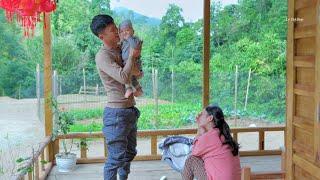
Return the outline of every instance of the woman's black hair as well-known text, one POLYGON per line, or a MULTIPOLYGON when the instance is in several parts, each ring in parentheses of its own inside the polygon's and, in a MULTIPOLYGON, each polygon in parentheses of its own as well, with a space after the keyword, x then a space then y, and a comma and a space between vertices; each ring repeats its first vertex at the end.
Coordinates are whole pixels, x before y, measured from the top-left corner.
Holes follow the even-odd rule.
POLYGON ((98 38, 99 33, 100 33, 109 25, 113 23, 114 23, 114 21, 112 17, 108 15, 102 14, 98 15, 96 15, 92 20, 91 25, 90 23, 90 28, 93 34, 97 36, 98 38))
POLYGON ((215 128, 218 128, 220 131, 220 137, 222 134, 225 138, 225 142, 224 140, 223 144, 228 144, 230 147, 232 151, 232 154, 235 156, 239 154, 239 144, 234 140, 233 139, 231 135, 229 126, 226 122, 224 118, 224 115, 222 109, 218 106, 214 105, 210 105, 205 108, 205 109, 209 115, 212 115, 214 124, 215 124, 215 128))

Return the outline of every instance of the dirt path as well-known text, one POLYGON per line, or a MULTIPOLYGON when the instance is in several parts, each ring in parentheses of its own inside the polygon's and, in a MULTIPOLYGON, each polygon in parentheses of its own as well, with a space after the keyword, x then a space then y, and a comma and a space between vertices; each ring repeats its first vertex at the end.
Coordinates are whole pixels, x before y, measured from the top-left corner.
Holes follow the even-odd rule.
POLYGON ((38 144, 44 136, 44 130, 42 123, 38 120, 37 115, 36 101, 32 99, 17 100, 5 97, 0 97, 0 170, 2 167, 2 174, 0 171, 0 179, 9 179, 10 174, 15 173, 17 165, 16 166, 15 160, 20 157, 25 157, 30 156, 32 151, 32 146, 36 149, 38 148, 38 144))
MULTIPOLYGON (((4 137, 8 136, 8 138, 13 140, 17 143, 25 143, 26 141, 33 140, 41 139, 43 136, 43 127, 42 123, 38 120, 37 116, 37 112, 36 101, 31 99, 32 100, 18 100, 4 101, 0 99, 0 137, 4 137)), ((0 145, 3 144, 0 140, 0 145)))

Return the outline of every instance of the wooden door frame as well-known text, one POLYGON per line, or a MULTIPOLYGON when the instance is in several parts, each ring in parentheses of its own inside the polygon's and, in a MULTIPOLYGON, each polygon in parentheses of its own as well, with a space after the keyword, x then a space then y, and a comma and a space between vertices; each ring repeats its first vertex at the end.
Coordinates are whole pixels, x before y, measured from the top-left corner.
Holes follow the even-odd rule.
POLYGON ((292 142, 293 138, 293 128, 292 123, 294 115, 294 97, 293 88, 296 77, 295 77, 293 61, 294 55, 294 22, 289 20, 290 19, 295 17, 294 10, 294 4, 295 6, 294 0, 288 0, 288 23, 287 42, 287 71, 286 100, 286 139, 285 143, 286 149, 285 148, 286 154, 286 178, 288 179, 292 179, 293 169, 293 164, 292 160, 293 154, 292 150, 293 146, 292 142))

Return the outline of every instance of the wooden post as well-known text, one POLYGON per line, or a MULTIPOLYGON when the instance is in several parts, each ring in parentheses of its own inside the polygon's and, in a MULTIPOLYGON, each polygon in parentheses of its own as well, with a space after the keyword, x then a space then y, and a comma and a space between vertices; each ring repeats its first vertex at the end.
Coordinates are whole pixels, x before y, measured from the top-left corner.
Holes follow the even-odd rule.
POLYGON ((41 155, 40 160, 41 158, 41 171, 45 171, 45 164, 44 166, 45 159, 44 152, 42 152, 41 155))
POLYGON ((155 100, 155 68, 152 67, 152 76, 151 74, 152 78, 152 87, 153 93, 153 97, 155 100))
POLYGON ((171 78, 171 88, 172 92, 171 93, 171 102, 173 105, 174 99, 174 71, 172 67, 171 78))
POLYGON ((60 75, 59 80, 59 93, 61 96, 62 92, 62 77, 60 75))
MULTIPOLYGON (((50 13, 45 13, 44 18, 44 22, 45 24, 43 29, 44 47, 44 88, 45 108, 45 136, 51 136, 52 134, 53 119, 52 104, 51 100, 52 94, 52 62, 51 41, 51 28, 50 13)), ((48 155, 49 161, 53 161, 54 157, 53 150, 53 146, 51 142, 48 146, 48 155)))
MULTIPOLYGON (((287 69, 287 74, 286 95, 286 137, 286 176, 285 174, 286 179, 293 179, 293 142, 292 144, 293 136, 293 127, 292 123, 295 112, 294 111, 294 102, 293 87, 295 82, 294 71, 293 59, 294 55, 294 22, 292 21, 288 21, 287 43, 287 65, 286 63, 287 69)), ((288 0, 288 18, 294 18, 295 16, 295 1, 293 0, 288 0)))
POLYGON ((264 149, 265 144, 264 146, 265 139, 265 131, 259 131, 259 150, 264 150, 264 149))
POLYGON ((32 176, 33 178, 32 174, 34 174, 32 172, 28 172, 28 180, 32 180, 33 179, 32 176))
MULTIPOLYGON (((32 171, 33 180, 35 176, 35 172, 36 172, 34 168, 35 168, 35 160, 31 165, 32 171)), ((35 158, 35 155, 34 148, 32 148, 32 160, 36 159, 35 158)))
POLYGON ((158 69, 155 69, 155 112, 156 118, 155 125, 156 127, 159 115, 159 110, 158 95, 158 69))
POLYGON ((19 84, 18 94, 18 98, 20 101, 21 97, 21 84, 19 84))
POLYGON ((55 139, 53 143, 53 151, 54 155, 59 153, 60 147, 60 143, 59 139, 55 139))
POLYGON ((244 110, 246 110, 247 106, 248 97, 249 91, 250 82, 251 76, 251 69, 250 67, 248 78, 247 86, 245 100, 245 105, 244 110))
MULTIPOLYGON (((158 74, 158 69, 155 69, 155 85, 156 89, 155 87, 156 92, 155 90, 156 94, 156 100, 155 98, 156 106, 156 112, 157 120, 158 120, 159 113, 159 109, 158 94, 158 90, 159 92, 158 85, 158 77, 159 79, 158 74)), ((157 125, 157 121, 156 122, 157 125)))
POLYGON ((237 143, 238 141, 238 132, 234 132, 233 134, 233 138, 237 143))
POLYGON ((155 106, 154 113, 155 115, 153 125, 156 126, 158 118, 159 113, 158 112, 158 105, 159 107, 158 100, 158 69, 153 68, 152 71, 153 88, 153 94, 155 106))
MULTIPOLYGON (((173 105, 174 99, 173 101, 174 97, 174 70, 172 66, 171 68, 171 102, 173 105)), ((171 56, 172 54, 171 59, 173 63, 174 61, 174 47, 173 45, 171 50, 172 52, 171 56)))
POLYGON ((202 106, 205 107, 209 104, 209 100, 210 96, 209 97, 210 89, 209 83, 210 77, 210 69, 209 71, 210 63, 209 64, 210 56, 210 0, 204 0, 204 26, 203 37, 204 35, 203 41, 204 39, 203 46, 203 87, 202 102, 202 106))
MULTIPOLYGON (((316 38, 315 36, 316 41, 316 45, 315 49, 317 49, 317 51, 315 51, 315 93, 314 98, 315 106, 314 133, 314 155, 313 155, 317 165, 320 167, 320 82, 320 53, 318 50, 320 47, 320 34, 319 36, 320 30, 320 25, 319 21, 320 17, 316 15, 316 38)), ((316 9, 316 14, 319 15, 320 11, 319 6, 320 8, 320 2, 318 1, 317 0, 316 9)))
POLYGON ((85 70, 83 67, 83 82, 84 94, 85 103, 87 100, 86 93, 87 95, 86 90, 86 79, 85 74, 85 70))
POLYGON ((237 128, 237 93, 238 89, 237 91, 238 83, 238 66, 236 65, 235 80, 235 90, 234 101, 234 105, 235 119, 235 125, 237 128))
POLYGON ((241 180, 250 180, 251 178, 251 171, 250 167, 244 167, 243 169, 242 167, 241 174, 241 180))
POLYGON ((36 69, 36 87, 37 103, 37 114, 40 122, 41 120, 42 122, 41 113, 41 103, 40 99, 41 101, 40 86, 40 66, 41 65, 37 64, 36 69))
POLYGON ((286 164, 285 166, 286 162, 285 154, 285 150, 282 146, 282 148, 280 148, 281 152, 281 171, 285 171, 285 170, 286 166, 285 168, 286 164))
POLYGON ((157 136, 151 136, 151 155, 157 155, 157 136))
POLYGON ((53 96, 57 101, 58 91, 58 84, 57 79, 58 77, 57 72, 55 69, 53 72, 53 96))
MULTIPOLYGON (((57 100, 58 94, 58 84, 57 79, 58 77, 57 72, 55 69, 53 72, 53 91, 52 89, 53 93, 52 98, 57 102, 58 102, 58 98, 57 100)), ((52 112, 54 113, 53 115, 53 128, 55 128, 56 124, 54 122, 56 122, 57 121, 59 117, 57 116, 59 116, 57 110, 56 112, 52 112)), ((53 148, 54 150, 54 147, 53 148)))
POLYGON ((40 173, 39 168, 39 158, 35 158, 37 159, 34 161, 34 178, 35 180, 39 180, 39 171, 40 173))
POLYGON ((81 140, 80 138, 80 153, 81 153, 80 157, 83 158, 87 158, 87 142, 86 138, 82 138, 81 140))

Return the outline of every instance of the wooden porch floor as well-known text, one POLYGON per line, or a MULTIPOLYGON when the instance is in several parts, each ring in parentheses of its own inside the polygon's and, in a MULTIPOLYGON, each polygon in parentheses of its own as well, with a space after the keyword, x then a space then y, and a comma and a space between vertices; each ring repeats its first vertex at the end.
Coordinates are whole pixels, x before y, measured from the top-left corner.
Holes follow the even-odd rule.
MULTIPOLYGON (((180 174, 172 169, 165 162, 159 161, 133 161, 131 168, 131 172, 129 176, 129 180, 159 180, 162 176, 166 176, 170 180, 180 180, 181 178, 180 174)), ((49 175, 48 180, 99 180, 103 179, 103 164, 98 163, 96 164, 83 164, 77 165, 76 169, 72 172, 68 173, 61 173, 57 171, 57 166, 54 167, 49 175)), ((250 166, 252 171, 255 172, 276 171, 280 171, 281 165, 281 156, 253 156, 251 157, 241 157, 241 167, 250 166)))

